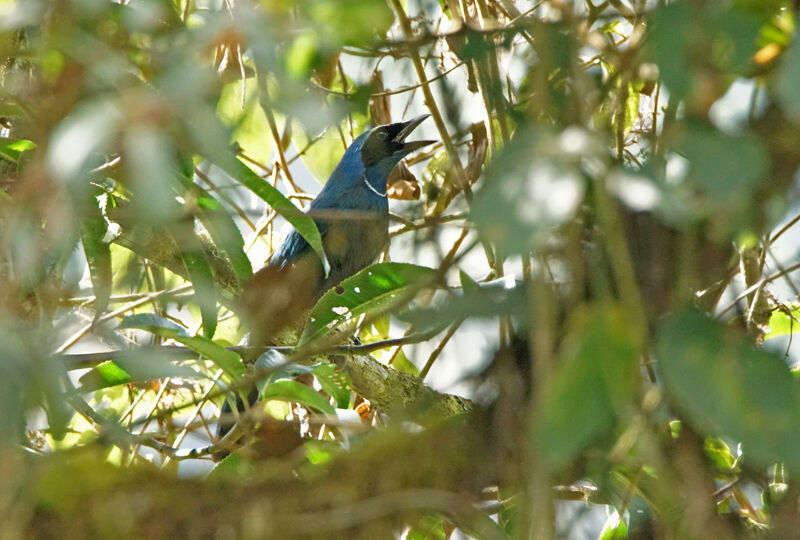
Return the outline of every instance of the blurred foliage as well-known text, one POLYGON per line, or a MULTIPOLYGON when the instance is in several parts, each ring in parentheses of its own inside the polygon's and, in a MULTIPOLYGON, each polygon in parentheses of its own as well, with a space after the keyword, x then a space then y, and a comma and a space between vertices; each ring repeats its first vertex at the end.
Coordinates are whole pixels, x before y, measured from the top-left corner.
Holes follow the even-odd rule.
POLYGON ((800 328, 797 237, 800 154, 800 41, 796 30, 797 3, 786 0, 561 1, 495 0, 0 0, 0 487, 0 538, 255 537, 447 539, 458 530, 473 538, 578 538, 577 505, 605 518, 590 538, 794 538, 798 532, 800 412, 794 333, 800 328), (281 220, 289 221, 325 261, 319 230, 303 210, 353 139, 367 127, 424 113, 439 143, 405 161, 392 178, 391 254, 326 293, 310 312, 305 328, 292 328, 265 349, 245 346, 240 291, 282 239, 281 220), (219 442, 215 435, 222 402, 244 398, 254 386, 262 401, 233 415, 237 426, 219 442), (456 379, 464 398, 431 389, 456 379), (453 360, 481 368, 446 374, 453 360), (493 350, 476 348, 478 331, 493 350))

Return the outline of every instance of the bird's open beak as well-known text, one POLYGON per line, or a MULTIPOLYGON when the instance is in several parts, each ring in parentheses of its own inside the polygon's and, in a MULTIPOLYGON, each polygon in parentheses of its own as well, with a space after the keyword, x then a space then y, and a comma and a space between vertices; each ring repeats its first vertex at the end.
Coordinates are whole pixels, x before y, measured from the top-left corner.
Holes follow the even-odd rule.
POLYGON ((432 144, 437 141, 430 140, 414 141, 405 142, 406 137, 427 118, 431 115, 428 114, 423 114, 408 121, 399 123, 397 125, 400 129, 393 139, 393 142, 398 143, 400 147, 400 152, 407 154, 425 146, 432 144))

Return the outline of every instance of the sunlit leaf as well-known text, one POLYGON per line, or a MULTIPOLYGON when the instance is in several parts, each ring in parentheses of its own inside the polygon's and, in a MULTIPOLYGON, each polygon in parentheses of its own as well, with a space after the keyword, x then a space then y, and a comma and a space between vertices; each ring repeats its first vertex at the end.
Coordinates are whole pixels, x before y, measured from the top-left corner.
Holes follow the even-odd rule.
POLYGON ((383 307, 402 297, 406 292, 415 290, 423 286, 431 284, 438 273, 430 268, 409 264, 388 262, 370 266, 344 281, 338 286, 325 293, 312 310, 306 327, 300 341, 301 345, 323 336, 342 323, 353 320, 363 313, 383 307))
POLYGON ((704 444, 704 448, 706 455, 712 462, 720 473, 728 475, 734 472, 734 468, 736 461, 735 457, 733 456, 729 447, 723 440, 718 437, 706 437, 704 444))
POLYGON ((260 398, 267 400, 273 399, 300 403, 326 414, 335 414, 335 410, 325 398, 312 388, 293 380, 285 379, 280 379, 267 385, 261 393, 260 398))
POLYGON ((598 540, 620 540, 628 538, 628 529, 624 519, 621 518, 617 511, 612 511, 608 517, 598 537, 598 540))
POLYGON ((792 334, 800 329, 800 305, 788 306, 788 312, 783 310, 775 310, 771 313, 768 325, 769 331, 765 336, 766 339, 792 334))
MULTIPOLYGON (((312 140, 313 134, 308 134, 301 124, 297 123, 292 131, 293 139, 296 147, 300 150, 307 149, 301 157, 304 164, 320 183, 324 183, 328 178, 343 155, 347 145, 351 142, 349 135, 350 123, 345 123, 341 126, 331 126, 319 136, 318 140, 312 140)), ((368 120, 366 116, 359 114, 352 115, 353 136, 357 137, 366 127, 368 120)))
POLYGON ((313 374, 319 382, 323 390, 334 399, 337 408, 348 408, 350 403, 351 387, 348 376, 344 373, 338 370, 334 364, 325 363, 321 363, 314 367, 313 374))
POLYGON ((19 161, 20 156, 24 151, 32 149, 37 146, 31 141, 23 139, 0 138, 0 156, 1 156, 15 163, 19 161))
POLYGON ((243 80, 237 80, 227 84, 222 88, 217 107, 217 114, 225 125, 232 128, 231 142, 236 142, 247 156, 265 165, 269 164, 273 146, 269 125, 265 114, 257 100, 257 82, 254 76, 243 80), (242 87, 243 83, 246 88, 242 97, 242 87))
POLYGON ((78 379, 81 384, 80 391, 91 391, 102 388, 128 383, 132 381, 130 375, 116 364, 110 361, 106 361, 98 365, 78 379))
POLYGON ((116 355, 113 361, 109 360, 100 364, 81 376, 79 380, 80 384, 79 391, 84 392, 94 391, 123 384, 145 382, 170 377, 178 377, 186 379, 195 379, 202 378, 201 374, 190 367, 172 362, 166 357, 160 357, 149 351, 131 349, 116 355))
POLYGON ((214 285, 214 276, 209 264, 203 256, 192 252, 184 252, 183 259, 187 269, 195 292, 194 299, 200 309, 203 326, 203 333, 208 339, 212 338, 216 330, 218 313, 216 301, 216 293, 214 285))

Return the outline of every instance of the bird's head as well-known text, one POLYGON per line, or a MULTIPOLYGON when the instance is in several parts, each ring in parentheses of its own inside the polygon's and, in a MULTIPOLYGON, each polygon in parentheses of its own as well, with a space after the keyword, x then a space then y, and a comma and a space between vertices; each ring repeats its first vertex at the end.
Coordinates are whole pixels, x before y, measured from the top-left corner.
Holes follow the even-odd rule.
POLYGON ((414 141, 405 141, 409 134, 427 118, 429 114, 424 114, 405 122, 400 122, 378 126, 364 133, 359 139, 364 138, 360 148, 360 158, 365 169, 377 168, 388 175, 396 164, 411 152, 435 142, 430 140, 414 141))

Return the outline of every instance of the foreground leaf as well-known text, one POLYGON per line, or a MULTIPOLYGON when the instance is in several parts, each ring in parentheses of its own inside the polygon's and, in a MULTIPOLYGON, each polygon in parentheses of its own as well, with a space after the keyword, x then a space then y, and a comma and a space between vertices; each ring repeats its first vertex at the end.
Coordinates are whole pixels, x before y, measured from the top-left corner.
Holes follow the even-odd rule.
POLYGON ((562 365, 547 390, 541 408, 536 411, 534 430, 536 445, 545 461, 555 470, 565 466, 598 439, 611 431, 617 419, 624 413, 635 390, 637 371, 637 347, 627 320, 620 309, 613 305, 599 305, 578 312, 570 325, 561 356, 562 365))
POLYGON ((118 329, 136 329, 145 330, 176 341, 211 360, 233 378, 239 378, 244 372, 244 366, 239 355, 222 347, 206 337, 198 336, 188 336, 183 328, 169 320, 152 314, 138 314, 127 317, 119 324, 118 329))
POLYGON ((742 443, 745 458, 762 465, 783 462, 794 471, 800 471, 800 425, 795 421, 800 413, 800 396, 787 365, 778 356, 754 347, 745 337, 729 331, 722 324, 699 312, 691 310, 674 315, 662 324, 657 340, 658 357, 665 386, 672 401, 698 429, 707 434, 732 438, 742 443))
POLYGON ((264 200, 279 214, 288 221, 309 244, 322 261, 325 268, 329 268, 319 231, 313 220, 299 209, 277 189, 237 159, 226 164, 216 163, 220 168, 264 200))

